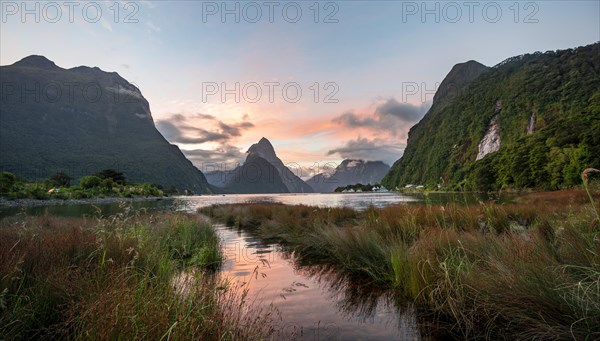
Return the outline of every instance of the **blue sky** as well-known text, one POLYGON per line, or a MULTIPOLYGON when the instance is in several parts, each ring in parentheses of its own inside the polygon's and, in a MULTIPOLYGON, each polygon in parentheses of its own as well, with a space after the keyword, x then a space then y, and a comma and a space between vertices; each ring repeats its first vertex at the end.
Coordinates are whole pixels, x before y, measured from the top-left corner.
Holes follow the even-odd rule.
MULTIPOLYGON (((402 109, 424 112, 436 86, 456 63, 474 59, 491 67, 509 57, 525 53, 570 48, 600 41, 600 6, 598 1, 519 1, 445 2, 359 1, 318 2, 319 13, 316 17, 315 1, 275 2, 273 23, 269 22, 266 2, 124 1, 79 2, 70 21, 65 2, 53 2, 61 5, 61 17, 54 20, 56 9, 40 1, 40 21, 31 13, 22 20, 20 2, 3 1, 0 37, 0 64, 7 66, 30 54, 44 55, 63 68, 81 65, 97 66, 106 71, 115 71, 138 86, 149 101, 155 122, 165 137, 185 150, 200 169, 204 162, 231 162, 240 158, 249 146, 263 136, 271 140, 284 162, 309 166, 316 162, 337 161, 349 157, 381 159, 389 163, 400 157, 408 130, 417 120, 413 115, 408 119, 360 127, 350 127, 337 118, 349 112, 364 120, 377 120, 376 112, 383 105, 394 103, 402 109), (223 123, 238 127, 237 133, 228 138, 197 144, 181 143, 176 131, 165 129, 184 121, 205 131, 220 132, 223 123), (231 89, 240 82, 240 89, 249 84, 259 84, 264 95, 254 104, 242 98, 237 104, 232 96, 221 99, 222 82, 231 89), (294 82, 303 92, 295 104, 282 97, 282 86, 294 82), (232 13, 221 19, 222 3, 230 9, 240 6, 240 22, 232 13), (268 100, 266 82, 278 82, 273 103, 268 100), (220 85, 218 94, 203 98, 208 83, 220 85), (427 93, 409 94, 406 87, 412 84, 427 93), (263 15, 257 23, 248 22, 256 16, 256 6, 260 7, 263 15), (324 23, 326 16, 335 12, 330 18, 337 22, 324 23), (315 102, 315 82, 321 90, 315 102), (336 103, 325 103, 328 93, 336 103), (95 12, 97 6, 103 10, 99 17, 95 12), (82 13, 82 8, 87 5, 87 18, 82 13), (420 16, 425 9, 431 12, 424 17, 420 16), (298 6, 303 15, 295 17, 298 6), (135 22, 125 23, 126 15, 135 22)), ((36 1, 25 4, 34 10, 36 1)))

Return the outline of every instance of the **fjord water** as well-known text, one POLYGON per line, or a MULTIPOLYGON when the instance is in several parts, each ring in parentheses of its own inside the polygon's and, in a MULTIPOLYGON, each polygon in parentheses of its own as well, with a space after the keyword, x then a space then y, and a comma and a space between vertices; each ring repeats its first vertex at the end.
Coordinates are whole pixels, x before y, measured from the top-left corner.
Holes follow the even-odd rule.
MULTIPOLYGON (((417 319, 409 307, 397 305, 383 292, 362 283, 352 283, 330 271, 314 265, 302 266, 278 244, 269 244, 247 232, 216 225, 217 232, 221 238, 226 256, 221 272, 238 290, 248 289, 248 299, 256 305, 266 308, 272 304, 279 315, 273 326, 277 331, 276 339, 283 340, 394 340, 401 339, 412 340, 421 339, 417 319)), ((63 205, 33 207, 21 209, 15 208, 0 209, 0 218, 17 214, 28 215, 50 214, 68 216, 109 216, 117 213, 143 211, 147 212, 172 210, 196 213, 198 208, 218 204, 270 202, 292 205, 306 205, 326 207, 347 207, 363 210, 370 206, 380 207, 396 204, 423 204, 436 205, 454 202, 469 204, 494 198, 471 195, 433 194, 426 195, 420 194, 403 195, 396 193, 337 193, 329 194, 219 195, 182 197, 124 203, 63 205)))
POLYGON ((414 204, 443 205, 449 203, 472 204, 489 200, 500 201, 509 200, 509 198, 498 198, 486 194, 466 193, 413 193, 401 194, 393 192, 377 193, 365 192, 363 193, 345 193, 301 194, 297 193, 287 194, 240 194, 189 196, 181 196, 126 202, 96 203, 65 203, 52 203, 21 207, 0 205, 0 218, 18 215, 28 215, 37 216, 45 214, 63 216, 108 216, 125 211, 136 212, 143 210, 148 212, 168 210, 194 212, 199 208, 217 204, 260 203, 279 203, 289 205, 301 205, 325 207, 347 207, 359 210, 363 210, 370 206, 381 207, 397 204, 414 204))

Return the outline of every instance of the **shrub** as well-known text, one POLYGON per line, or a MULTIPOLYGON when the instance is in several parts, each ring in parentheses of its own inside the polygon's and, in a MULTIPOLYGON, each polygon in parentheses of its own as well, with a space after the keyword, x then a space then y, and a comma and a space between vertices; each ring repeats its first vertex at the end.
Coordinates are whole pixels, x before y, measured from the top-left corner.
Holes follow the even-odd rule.
POLYGON ((98 187, 102 184, 103 180, 99 177, 95 176, 83 176, 79 181, 81 187, 85 189, 88 189, 98 187))
POLYGON ((8 172, 4 172, 0 173, 0 194, 5 194, 9 193, 14 185, 17 181, 17 177, 12 173, 8 172))

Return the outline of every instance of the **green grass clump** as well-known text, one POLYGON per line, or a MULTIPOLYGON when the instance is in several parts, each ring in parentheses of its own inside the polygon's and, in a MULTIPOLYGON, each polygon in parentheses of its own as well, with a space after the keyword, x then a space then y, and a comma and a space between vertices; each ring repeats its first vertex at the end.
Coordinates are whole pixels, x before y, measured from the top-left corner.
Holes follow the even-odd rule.
POLYGON ((573 339, 590 340, 600 338, 600 226, 597 221, 595 202, 587 200, 586 192, 578 191, 527 194, 512 204, 487 203, 473 206, 447 205, 443 206, 401 205, 383 208, 370 208, 363 212, 339 209, 261 204, 215 206, 201 209, 203 213, 236 226, 264 238, 279 241, 294 254, 300 264, 318 264, 365 284, 374 285, 392 291, 398 302, 416 303, 420 311, 437 319, 437 326, 444 329, 444 334, 461 339, 573 339))
POLYGON ((96 340, 129 339, 202 339, 206 340, 265 339, 272 331, 267 323, 271 312, 263 312, 244 305, 246 292, 219 279, 214 272, 220 265, 223 258, 219 238, 211 226, 190 215, 164 213, 159 215, 131 216, 120 215, 101 219, 43 217, 35 218, 6 219, 0 222, 0 339, 92 339, 96 340))

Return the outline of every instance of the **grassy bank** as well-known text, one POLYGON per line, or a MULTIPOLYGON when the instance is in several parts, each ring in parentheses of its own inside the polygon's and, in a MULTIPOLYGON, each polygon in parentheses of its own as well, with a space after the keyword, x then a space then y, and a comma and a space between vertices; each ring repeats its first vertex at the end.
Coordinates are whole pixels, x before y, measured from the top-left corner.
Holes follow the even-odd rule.
POLYGON ((128 339, 181 339, 225 340, 242 339, 256 340, 266 338, 271 332, 268 322, 270 314, 244 305, 245 292, 215 278, 213 273, 220 265, 223 257, 219 240, 213 228, 195 217, 181 214, 161 214, 129 217, 122 215, 99 219, 43 217, 35 218, 6 219, 0 222, 0 339, 90 339, 97 340, 128 339))
POLYGON ((233 226, 249 230, 264 238, 282 242, 304 263, 326 264, 351 277, 374 283, 393 291, 398 299, 416 303, 439 321, 447 332, 461 339, 567 339, 590 340, 600 338, 600 226, 597 215, 584 191, 533 193, 512 204, 484 204, 469 206, 451 204, 443 206, 396 206, 379 209, 371 208, 361 213, 345 208, 323 208, 261 204, 218 206, 202 209, 204 213, 233 226))

